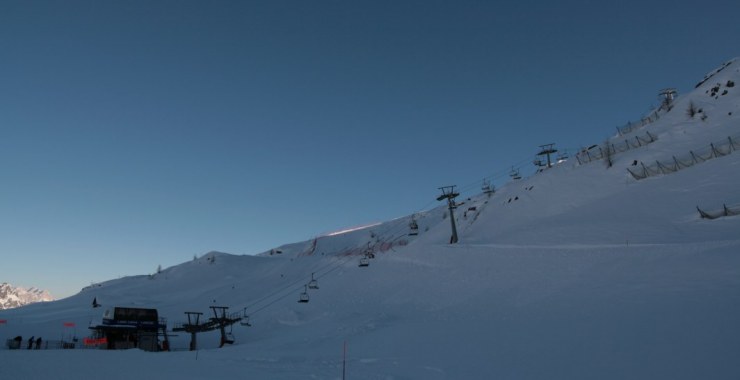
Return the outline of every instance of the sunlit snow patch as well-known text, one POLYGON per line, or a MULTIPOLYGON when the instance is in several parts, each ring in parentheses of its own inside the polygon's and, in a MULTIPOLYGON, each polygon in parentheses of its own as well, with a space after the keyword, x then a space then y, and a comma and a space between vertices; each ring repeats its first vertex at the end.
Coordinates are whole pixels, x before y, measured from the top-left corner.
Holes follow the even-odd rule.
POLYGON ((382 223, 375 223, 371 224, 355 227, 350 228, 338 231, 325 234, 324 236, 334 236, 343 234, 372 227, 380 225, 382 223))

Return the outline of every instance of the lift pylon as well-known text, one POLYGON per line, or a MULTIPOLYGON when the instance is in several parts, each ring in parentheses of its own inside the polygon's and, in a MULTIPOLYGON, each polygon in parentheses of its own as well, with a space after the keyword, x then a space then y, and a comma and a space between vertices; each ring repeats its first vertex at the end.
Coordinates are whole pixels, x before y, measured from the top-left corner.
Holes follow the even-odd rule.
MULTIPOLYGON (((554 149, 554 143, 552 143, 548 144, 540 145, 541 151, 536 155, 539 156, 546 156, 547 158, 547 168, 548 168, 552 167, 551 156, 553 154, 559 151, 556 150, 558 149, 554 149)), ((537 166, 545 166, 541 164, 537 166)))
POLYGON ((233 339, 227 339, 225 328, 239 322, 243 319, 238 316, 230 316, 226 314, 228 307, 220 306, 210 306, 214 314, 208 321, 201 322, 200 317, 204 313, 196 312, 184 312, 187 316, 188 322, 174 328, 173 331, 183 331, 191 334, 190 351, 197 350, 197 343, 196 334, 219 329, 221 334, 220 348, 225 344, 233 344, 233 339))
POLYGON ((455 223, 454 210, 456 206, 454 198, 460 195, 454 190, 455 186, 444 186, 437 188, 442 191, 442 195, 438 196, 436 200, 441 201, 447 199, 450 215, 452 234, 450 240, 450 244, 458 243, 458 237, 455 223))

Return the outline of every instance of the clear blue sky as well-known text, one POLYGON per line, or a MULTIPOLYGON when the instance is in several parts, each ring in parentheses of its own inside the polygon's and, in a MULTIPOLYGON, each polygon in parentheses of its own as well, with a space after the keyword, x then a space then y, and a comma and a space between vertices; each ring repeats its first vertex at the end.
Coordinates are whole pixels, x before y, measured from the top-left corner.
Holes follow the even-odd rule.
POLYGON ((539 144, 552 142, 571 148, 598 143, 615 131, 614 127, 638 118, 656 103, 659 89, 673 86, 686 93, 707 72, 740 53, 740 3, 733 1, 688 2, 684 1, 509 1, 5 1, 0 1, 0 281, 49 289, 56 297, 74 294, 83 286, 124 275, 147 274, 212 250, 251 254, 346 227, 395 218, 435 205, 438 186, 456 184, 463 188, 532 158, 539 144))

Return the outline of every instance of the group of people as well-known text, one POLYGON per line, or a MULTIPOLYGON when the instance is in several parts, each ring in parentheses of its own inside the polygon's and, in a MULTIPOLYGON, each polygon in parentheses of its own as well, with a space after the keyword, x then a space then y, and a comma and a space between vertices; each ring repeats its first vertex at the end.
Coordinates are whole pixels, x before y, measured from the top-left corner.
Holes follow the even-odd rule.
MULTIPOLYGON (((40 337, 37 338, 33 336, 32 337, 28 339, 27 348, 29 350, 36 348, 34 349, 40 349, 42 344, 42 338, 40 337)), ((13 339, 16 342, 15 347, 19 349, 23 340, 22 336, 17 336, 13 339)))

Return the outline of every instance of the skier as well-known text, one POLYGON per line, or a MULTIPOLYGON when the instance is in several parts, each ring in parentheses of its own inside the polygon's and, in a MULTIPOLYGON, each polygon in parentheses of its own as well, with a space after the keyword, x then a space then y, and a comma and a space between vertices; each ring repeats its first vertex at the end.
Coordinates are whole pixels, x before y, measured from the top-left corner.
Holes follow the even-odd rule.
POLYGON ((34 343, 34 339, 35 337, 33 336, 29 338, 27 348, 28 350, 32 349, 33 343, 34 343))
POLYGON ((36 339, 35 345, 35 349, 37 350, 41 348, 42 340, 41 336, 36 339))

